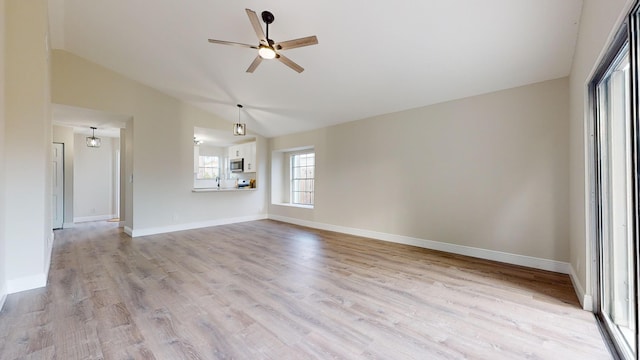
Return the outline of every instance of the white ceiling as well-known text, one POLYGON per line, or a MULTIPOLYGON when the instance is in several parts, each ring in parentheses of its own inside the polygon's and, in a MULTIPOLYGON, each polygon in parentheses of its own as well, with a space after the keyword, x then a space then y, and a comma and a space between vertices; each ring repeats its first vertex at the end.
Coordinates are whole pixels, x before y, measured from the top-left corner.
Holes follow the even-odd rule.
POLYGON ((120 137, 120 129, 125 128, 127 120, 129 120, 130 116, 111 114, 93 110, 74 107, 57 104, 52 105, 52 120, 55 125, 60 125, 73 128, 75 133, 90 135, 93 133, 90 127, 96 127, 95 134, 96 137, 120 137))
POLYGON ((51 39, 53 48, 64 49, 234 122, 238 119, 237 103, 243 104, 242 120, 251 132, 269 137, 292 133, 566 76, 570 73, 582 4, 581 0, 417 0, 320 1, 274 0, 270 1, 230 0, 50 0, 51 39), (256 55, 255 50, 207 43, 208 38, 258 45, 258 41, 245 12, 247 7, 259 14, 267 9, 276 16, 270 28, 270 38, 277 42, 313 35, 318 37, 318 45, 282 51, 285 55, 306 69, 300 75, 276 60, 264 61, 253 74, 244 72, 256 55))
POLYGON ((255 137, 249 136, 234 136, 232 132, 223 130, 199 127, 194 127, 194 140, 202 141, 201 145, 206 146, 225 147, 246 142, 255 141, 255 137))

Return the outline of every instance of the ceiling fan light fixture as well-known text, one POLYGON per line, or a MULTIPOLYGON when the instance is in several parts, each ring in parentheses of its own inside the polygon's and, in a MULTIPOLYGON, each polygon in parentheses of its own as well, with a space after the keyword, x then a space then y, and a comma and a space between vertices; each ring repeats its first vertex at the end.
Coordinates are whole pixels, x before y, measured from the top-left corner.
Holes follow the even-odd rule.
POLYGON ((258 51, 259 56, 264 59, 273 59, 276 57, 276 53, 274 49, 271 47, 264 45, 260 45, 258 51))
POLYGON ((94 127, 90 127, 92 130, 92 136, 88 137, 86 137, 86 144, 88 147, 92 147, 96 148, 101 146, 101 139, 96 137, 95 136, 95 130, 98 128, 94 127))
POLYGON ((275 18, 271 12, 267 11, 262 11, 262 20, 266 25, 266 34, 255 11, 247 8, 245 10, 248 16, 250 22, 258 38, 259 42, 257 46, 249 44, 212 39, 208 39, 209 43, 216 44, 229 45, 247 48, 254 50, 258 49, 258 54, 247 69, 246 73, 253 73, 262 61, 262 60, 277 59, 285 65, 289 67, 300 74, 305 69, 290 59, 279 53, 281 50, 285 50, 318 44, 318 40, 315 35, 281 42, 276 42, 269 38, 269 25, 272 24, 275 18))

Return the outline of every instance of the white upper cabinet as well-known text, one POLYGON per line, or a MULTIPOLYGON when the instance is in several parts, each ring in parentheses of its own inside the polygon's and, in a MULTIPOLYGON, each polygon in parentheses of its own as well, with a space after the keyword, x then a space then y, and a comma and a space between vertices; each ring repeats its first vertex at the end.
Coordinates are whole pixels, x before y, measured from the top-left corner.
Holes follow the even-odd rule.
POLYGON ((244 165, 243 172, 256 172, 256 141, 252 142, 235 145, 230 146, 228 149, 229 158, 231 159, 244 158, 244 165))
POLYGON ((243 145, 245 144, 242 144, 238 145, 233 145, 229 147, 229 158, 232 159, 243 158, 244 156, 243 149, 243 145))
POLYGON ((256 172, 256 142, 252 142, 248 143, 242 144, 244 152, 244 172, 256 172))

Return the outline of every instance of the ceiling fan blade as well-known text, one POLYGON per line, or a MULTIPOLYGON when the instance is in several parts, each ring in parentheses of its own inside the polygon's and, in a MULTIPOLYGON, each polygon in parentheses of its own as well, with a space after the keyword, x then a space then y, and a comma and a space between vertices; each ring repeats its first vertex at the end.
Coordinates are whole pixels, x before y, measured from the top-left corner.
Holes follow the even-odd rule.
POLYGON ((249 73, 253 73, 257 67, 262 61, 262 58, 259 56, 257 56, 247 69, 246 72, 249 73))
POLYGON ((225 41, 212 39, 208 39, 208 42, 216 44, 220 44, 227 45, 242 47, 247 48, 258 49, 258 47, 257 46, 241 43, 225 41))
POLYGON ((282 42, 274 44, 274 48, 278 50, 283 50, 295 48, 312 45, 318 44, 317 36, 309 36, 307 37, 301 38, 282 42))
POLYGON ((251 23, 257 36, 261 43, 268 45, 267 39, 265 35, 261 25, 259 19, 254 11, 250 9, 245 9, 251 23))
POLYGON ((304 71, 304 68, 303 68, 288 58, 280 54, 278 54, 277 59, 281 62, 297 72, 300 73, 304 71))

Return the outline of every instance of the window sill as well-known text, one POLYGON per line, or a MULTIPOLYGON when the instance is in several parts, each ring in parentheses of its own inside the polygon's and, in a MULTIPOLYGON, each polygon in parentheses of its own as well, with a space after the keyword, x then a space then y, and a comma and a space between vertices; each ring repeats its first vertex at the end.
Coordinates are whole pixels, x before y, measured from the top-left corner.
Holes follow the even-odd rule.
POLYGON ((314 205, 306 205, 287 203, 272 203, 272 205, 282 206, 299 208, 308 209, 314 209, 314 205))

